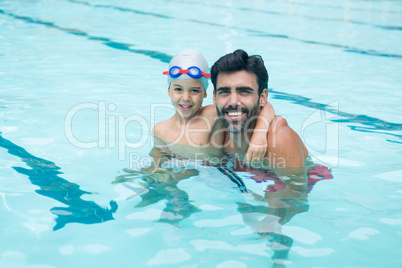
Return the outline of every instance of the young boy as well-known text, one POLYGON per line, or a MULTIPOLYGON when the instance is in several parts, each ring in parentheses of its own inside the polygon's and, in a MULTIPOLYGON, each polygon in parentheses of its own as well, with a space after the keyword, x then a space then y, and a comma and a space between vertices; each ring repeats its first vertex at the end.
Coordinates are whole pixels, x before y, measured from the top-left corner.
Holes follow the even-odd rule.
MULTIPOLYGON (((172 104, 176 112, 172 117, 155 125, 153 129, 153 134, 155 137, 155 144, 156 148, 167 149, 173 152, 172 148, 177 145, 188 145, 195 149, 212 147, 223 148, 224 142, 224 133, 226 130, 218 117, 215 105, 210 105, 202 107, 203 99, 207 96, 208 78, 211 76, 207 73, 209 69, 207 62, 201 54, 193 50, 185 50, 180 52, 171 60, 168 71, 164 72, 168 79, 168 95, 170 96, 172 104)), ((264 144, 270 123, 275 115, 274 110, 268 102, 261 110, 260 115, 256 123, 256 130, 251 138, 250 145, 246 158, 248 160, 264 157, 267 149, 265 146, 256 146, 259 144, 264 144)))

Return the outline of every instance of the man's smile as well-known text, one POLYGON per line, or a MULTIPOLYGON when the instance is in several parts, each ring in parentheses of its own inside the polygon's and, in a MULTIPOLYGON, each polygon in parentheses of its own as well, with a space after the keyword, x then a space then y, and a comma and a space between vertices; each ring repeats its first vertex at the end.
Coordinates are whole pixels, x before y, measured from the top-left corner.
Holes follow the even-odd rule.
POLYGON ((223 109, 222 113, 232 121, 240 121, 245 117, 247 117, 248 111, 248 109, 244 108, 240 109, 234 109, 236 110, 230 109, 223 109))
POLYGON ((227 114, 229 118, 233 121, 237 121, 241 119, 243 114, 243 112, 228 112, 227 114))

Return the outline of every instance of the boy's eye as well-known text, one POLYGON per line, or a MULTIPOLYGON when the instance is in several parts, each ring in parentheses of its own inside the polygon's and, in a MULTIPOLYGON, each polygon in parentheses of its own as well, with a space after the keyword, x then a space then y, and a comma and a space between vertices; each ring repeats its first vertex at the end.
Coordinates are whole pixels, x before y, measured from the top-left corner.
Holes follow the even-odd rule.
POLYGON ((175 91, 182 91, 182 88, 174 88, 175 91))
POLYGON ((201 91, 198 89, 193 89, 192 88, 191 93, 197 94, 201 91))

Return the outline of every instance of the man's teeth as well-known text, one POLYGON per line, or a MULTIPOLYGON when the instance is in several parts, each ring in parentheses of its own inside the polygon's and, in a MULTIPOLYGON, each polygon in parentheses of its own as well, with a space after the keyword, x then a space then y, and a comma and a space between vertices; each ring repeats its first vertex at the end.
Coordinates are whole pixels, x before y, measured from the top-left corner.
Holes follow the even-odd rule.
POLYGON ((228 112, 228 115, 231 116, 238 116, 242 115, 242 112, 228 112))

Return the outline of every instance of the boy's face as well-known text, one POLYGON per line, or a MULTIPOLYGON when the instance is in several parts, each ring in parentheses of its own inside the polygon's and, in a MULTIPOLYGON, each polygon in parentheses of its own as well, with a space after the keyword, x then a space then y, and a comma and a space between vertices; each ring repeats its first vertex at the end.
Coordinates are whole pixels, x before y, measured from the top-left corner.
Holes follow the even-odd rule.
POLYGON ((179 115, 185 119, 189 119, 196 115, 202 106, 203 98, 207 97, 207 94, 203 87, 202 83, 197 80, 193 79, 187 79, 185 80, 176 80, 171 83, 169 88, 168 93, 171 99, 172 104, 179 115))

